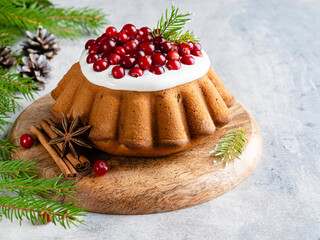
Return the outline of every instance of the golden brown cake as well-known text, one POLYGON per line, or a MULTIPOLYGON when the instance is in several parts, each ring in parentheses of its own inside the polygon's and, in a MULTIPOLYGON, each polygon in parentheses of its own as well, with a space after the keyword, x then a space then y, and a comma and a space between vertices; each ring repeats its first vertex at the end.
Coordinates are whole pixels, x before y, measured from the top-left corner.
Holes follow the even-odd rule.
POLYGON ((229 107, 233 104, 234 98, 230 93, 212 68, 202 77, 188 83, 160 91, 135 91, 115 90, 93 84, 83 75, 79 63, 75 63, 51 93, 56 102, 51 106, 51 114, 60 122, 62 112, 72 119, 78 114, 84 124, 89 124, 91 128, 89 139, 94 147, 106 152, 117 155, 151 157, 164 156, 188 149, 196 145, 209 136, 213 134, 217 126, 230 122, 232 117, 229 107))

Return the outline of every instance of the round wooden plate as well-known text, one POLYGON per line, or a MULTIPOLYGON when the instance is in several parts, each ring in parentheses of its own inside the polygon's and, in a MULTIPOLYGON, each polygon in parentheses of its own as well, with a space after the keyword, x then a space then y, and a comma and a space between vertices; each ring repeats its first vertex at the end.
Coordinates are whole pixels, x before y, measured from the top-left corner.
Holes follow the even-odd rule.
MULTIPOLYGON (((164 212, 180 209, 203 203, 224 194, 239 185, 252 173, 259 161, 262 150, 262 140, 259 128, 251 114, 238 101, 231 109, 234 117, 231 123, 217 130, 215 134, 199 145, 191 149, 165 157, 153 158, 119 157, 96 151, 88 157, 93 162, 99 159, 105 159, 111 169, 106 175, 98 177, 90 170, 81 174, 76 183, 78 190, 74 195, 79 201, 78 205, 89 209, 93 212, 113 214, 146 214, 164 212), (248 139, 243 153, 239 159, 231 159, 226 167, 222 162, 212 163, 216 158, 210 152, 215 146, 219 139, 225 135, 225 131, 239 126, 245 132, 248 139)), ((54 101, 49 94, 32 103, 17 119, 11 130, 9 138, 12 143, 19 146, 19 139, 22 134, 29 132, 30 125, 38 125, 39 120, 51 117, 49 110, 54 101)), ((59 169, 41 144, 37 143, 30 149, 17 148, 13 156, 17 158, 35 159, 39 177, 56 177, 61 173, 59 169)), ((73 201, 66 198, 61 201, 73 201)))

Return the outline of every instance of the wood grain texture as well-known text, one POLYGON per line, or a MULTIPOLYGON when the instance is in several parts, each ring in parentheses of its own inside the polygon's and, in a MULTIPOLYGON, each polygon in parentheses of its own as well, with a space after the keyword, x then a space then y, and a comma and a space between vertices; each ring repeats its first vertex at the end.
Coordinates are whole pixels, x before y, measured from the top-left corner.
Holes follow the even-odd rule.
MULTIPOLYGON (((262 139, 259 129, 252 115, 237 101, 231 109, 234 117, 231 123, 216 130, 215 134, 194 148, 165 157, 152 158, 120 157, 97 151, 87 157, 93 162, 99 159, 104 159, 110 167, 108 174, 98 177, 90 170, 80 174, 77 180, 78 191, 75 197, 81 200, 77 204, 88 208, 93 212, 113 214, 145 214, 171 211, 196 205, 210 200, 224 194, 237 186, 247 178, 255 168, 259 161, 262 149, 262 139), (207 152, 213 149, 220 138, 226 131, 240 126, 245 132, 248 140, 240 160, 232 159, 226 167, 223 162, 211 163, 215 158, 207 152)), ((9 138, 14 144, 18 145, 20 136, 29 132, 29 125, 38 125, 39 120, 50 117, 49 109, 54 100, 47 94, 35 102, 24 111, 17 119, 12 128, 9 138)), ((13 156, 17 158, 35 159, 39 176, 51 178, 59 175, 60 171, 41 144, 36 144, 30 149, 17 148, 13 156)), ((62 201, 70 201, 70 199, 62 199, 62 201)))

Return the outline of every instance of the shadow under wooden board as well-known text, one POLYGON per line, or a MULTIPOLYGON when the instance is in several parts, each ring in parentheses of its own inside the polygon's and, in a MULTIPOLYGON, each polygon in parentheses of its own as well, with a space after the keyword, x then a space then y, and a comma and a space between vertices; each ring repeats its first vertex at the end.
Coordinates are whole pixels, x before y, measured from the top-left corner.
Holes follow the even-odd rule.
MULTIPOLYGON (((76 184, 78 188, 77 193, 73 194, 79 201, 78 206, 83 206, 93 212, 112 214, 147 214, 171 211, 188 207, 203 203, 226 193, 240 184, 252 173, 259 161, 262 149, 262 140, 259 128, 251 114, 237 101, 231 109, 234 116, 232 122, 216 130, 215 134, 197 146, 191 149, 165 157, 153 158, 122 157, 96 151, 88 157, 92 163, 99 159, 105 160, 111 169, 105 176, 96 176, 91 167, 89 171, 82 173, 77 180, 76 184), (213 150, 219 139, 225 135, 225 131, 239 127, 246 133, 247 140, 241 159, 232 159, 226 167, 223 162, 212 163, 215 158, 209 151, 213 150)), ((13 125, 9 138, 12 143, 19 146, 19 139, 22 134, 29 133, 30 124, 38 126, 39 120, 51 117, 49 110, 54 101, 49 94, 34 102, 22 112, 13 125)), ((31 148, 27 149, 20 147, 15 150, 14 156, 18 159, 24 158, 29 159, 35 159, 39 177, 53 178, 61 173, 59 169, 41 144, 37 143, 31 148)), ((64 202, 73 201, 65 197, 64 202)))

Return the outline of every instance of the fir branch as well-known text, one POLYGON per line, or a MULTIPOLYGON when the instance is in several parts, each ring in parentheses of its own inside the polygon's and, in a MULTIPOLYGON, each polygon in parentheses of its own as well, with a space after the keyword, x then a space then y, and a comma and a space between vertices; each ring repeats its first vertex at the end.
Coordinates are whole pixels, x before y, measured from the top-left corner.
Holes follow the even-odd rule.
POLYGON ((17 193, 22 196, 28 194, 34 194, 38 195, 42 194, 43 195, 56 194, 60 196, 66 196, 72 199, 77 200, 68 194, 75 193, 76 186, 71 186, 72 183, 74 183, 74 180, 69 180, 61 182, 62 176, 61 174, 59 177, 51 179, 41 178, 42 179, 28 178, 12 178, 14 179, 4 178, 0 183, 0 188, 13 192, 17 193))
POLYGON ((166 12, 162 14, 161 18, 160 19, 157 23, 157 28, 152 31, 153 37, 160 36, 162 36, 169 41, 173 40, 178 42, 197 41, 193 32, 187 31, 186 33, 182 33, 182 29, 185 25, 187 22, 191 20, 190 15, 191 17, 191 13, 179 13, 179 8, 176 8, 173 4, 172 6, 170 15, 168 15, 168 9, 166 9, 166 12))
MULTIPOLYGON (((0 177, 4 179, 8 179, 8 177, 17 178, 31 178, 35 176, 36 169, 35 165, 35 161, 31 159, 31 160, 26 161, 25 159, 20 159, 22 160, 8 160, 1 162, 0 163, 0 177)), ((2 184, 0 180, 0 185, 2 184)))
POLYGON ((90 34, 95 34, 99 28, 107 24, 106 16, 101 9, 96 10, 85 7, 83 8, 57 8, 49 1, 16 0, 15 0, 13 5, 11 0, 0 0, 0 26, 2 27, 0 31, 0 40, 2 43, 9 44, 15 41, 20 37, 24 36, 26 30, 32 31, 36 31, 37 27, 41 25, 52 33, 53 33, 61 37, 73 39, 82 36, 83 33, 90 34), (10 33, 14 33, 11 37, 10 33))
POLYGON ((1 140, 0 141, 0 161, 2 161, 7 158, 8 154, 11 154, 13 149, 14 149, 17 147, 15 146, 7 140, 5 139, 1 140))
POLYGON ((43 215, 49 215, 50 221, 55 224, 60 223, 64 228, 71 227, 71 224, 77 226, 77 224, 84 224, 84 221, 77 218, 81 216, 86 216, 82 207, 74 207, 75 203, 65 203, 61 204, 51 199, 46 199, 35 197, 29 195, 16 197, 6 196, 0 197, 0 221, 3 216, 13 221, 13 218, 20 220, 20 225, 23 218, 27 218, 31 221, 34 226, 37 221, 44 223, 46 222, 46 218, 43 217, 43 215))
POLYGON ((247 139, 245 135, 244 131, 239 128, 235 128, 226 132, 227 134, 225 137, 221 138, 219 142, 216 145, 215 149, 208 153, 212 153, 216 155, 214 156, 219 156, 217 160, 213 161, 215 162, 220 161, 225 161, 227 165, 228 162, 231 158, 233 156, 239 159, 239 155, 243 154, 242 153, 242 150, 247 139))

